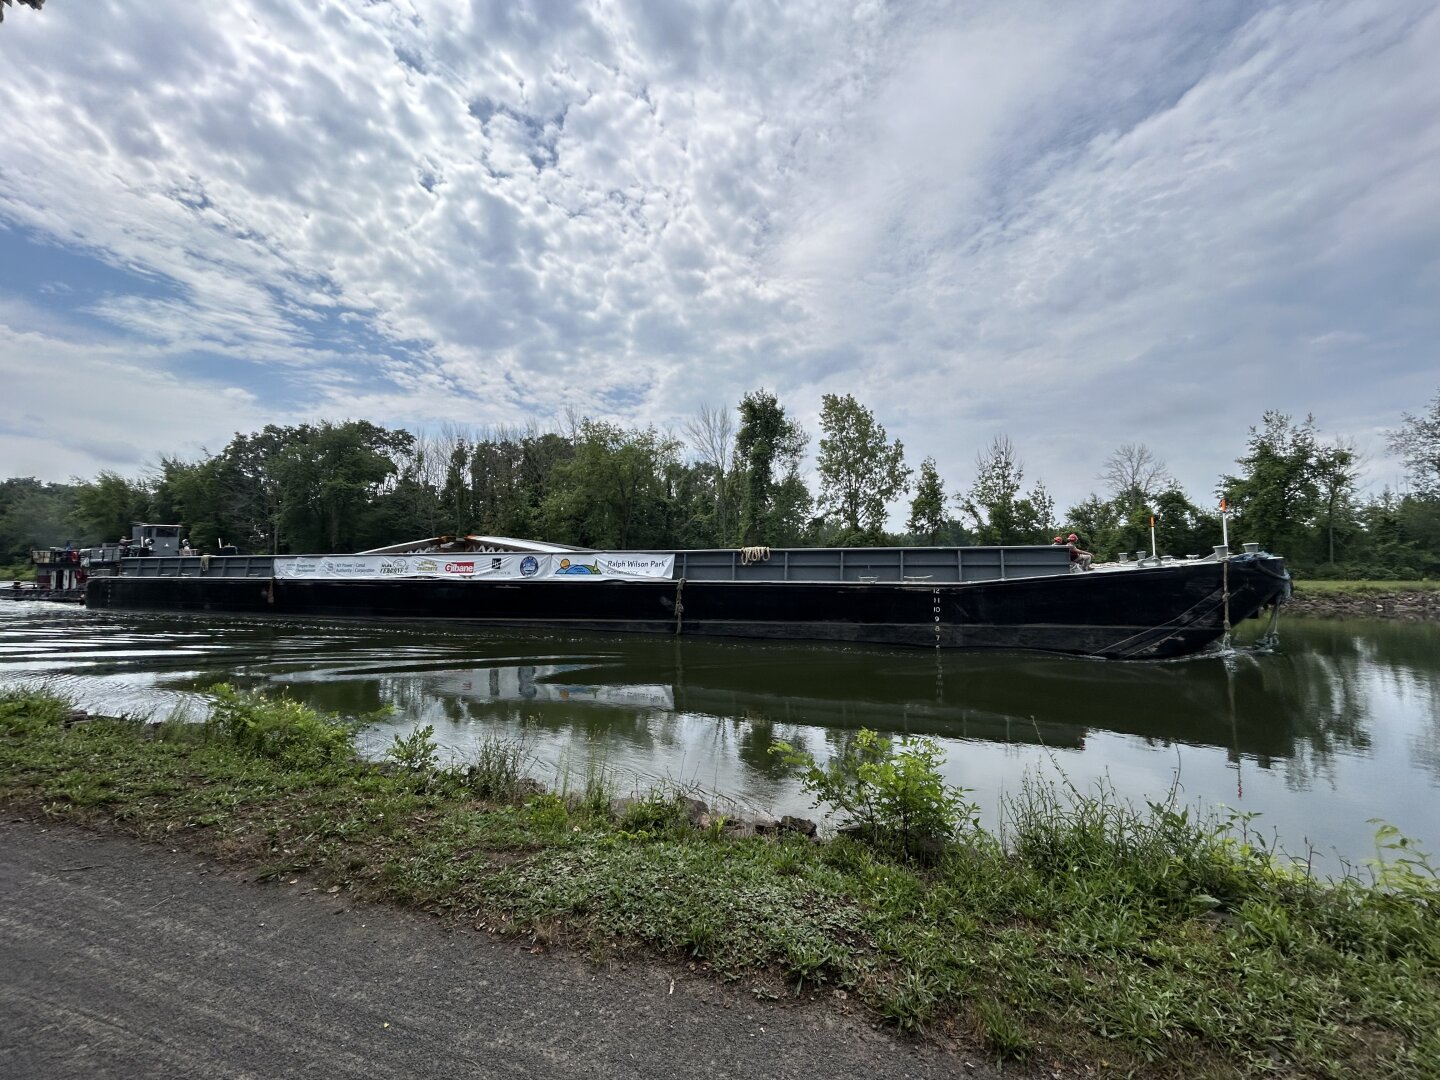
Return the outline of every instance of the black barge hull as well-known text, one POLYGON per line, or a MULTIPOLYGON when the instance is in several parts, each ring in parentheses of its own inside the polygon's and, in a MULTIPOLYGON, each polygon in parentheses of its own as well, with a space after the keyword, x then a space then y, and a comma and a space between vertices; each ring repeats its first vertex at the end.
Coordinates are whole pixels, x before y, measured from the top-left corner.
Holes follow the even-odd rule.
POLYGON ((407 620, 446 619, 501 626, 695 636, 816 640, 954 649, 1029 650, 1117 659, 1160 659, 1194 653, 1222 637, 1227 628, 1285 600, 1290 590, 1282 558, 1247 554, 1230 560, 996 581, 935 583, 666 580, 567 582, 550 581, 312 580, 261 578, 111 576, 90 579, 86 603, 93 608, 407 620))

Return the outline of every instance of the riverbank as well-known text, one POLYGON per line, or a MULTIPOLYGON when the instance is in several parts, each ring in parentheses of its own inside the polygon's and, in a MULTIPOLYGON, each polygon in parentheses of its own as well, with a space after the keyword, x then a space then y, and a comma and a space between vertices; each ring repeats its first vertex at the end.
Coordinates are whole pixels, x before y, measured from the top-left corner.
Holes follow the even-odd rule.
MULTIPOLYGON (((52 696, 0 694, 0 800, 13 816, 74 822, 190 850, 275 882, 303 882, 322 893, 416 909, 542 950, 564 946, 599 964, 617 957, 663 956, 756 997, 836 1002, 933 1042, 1055 1070, 1150 1076, 1368 1075, 1425 1076, 1440 1057, 1440 885, 1426 862, 1402 846, 1379 887, 1357 877, 1324 884, 1276 859, 1242 818, 1216 823, 1168 802, 1137 811, 1108 796, 1033 785, 1007 809, 1004 838, 965 823, 945 842, 896 845, 892 836, 810 838, 800 830, 757 830, 664 790, 619 800, 601 775, 588 775, 568 790, 543 792, 525 778, 523 748, 492 742, 464 769, 440 768, 424 732, 397 742, 383 767, 355 760, 354 726, 291 704, 230 694, 205 726, 85 717, 52 696)), ((876 791, 924 792, 934 777, 883 754, 873 758, 876 791)))
POLYGON ((1317 580, 1302 580, 1295 583, 1293 595, 1284 608, 1284 614, 1308 617, 1396 619, 1406 621, 1440 621, 1440 582, 1321 581, 1317 580))

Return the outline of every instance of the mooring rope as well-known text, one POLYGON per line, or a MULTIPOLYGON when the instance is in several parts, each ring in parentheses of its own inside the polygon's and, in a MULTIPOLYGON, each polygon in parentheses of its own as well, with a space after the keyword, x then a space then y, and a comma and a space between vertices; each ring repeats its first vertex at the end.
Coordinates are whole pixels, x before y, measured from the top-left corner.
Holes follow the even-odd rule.
POLYGON ((1222 647, 1230 649, 1231 641, 1230 594, 1228 584, 1228 573, 1229 559, 1228 554, 1222 563, 1222 593, 1223 615, 1223 628, 1222 647))
POLYGON ((684 577, 677 579, 677 584, 674 605, 676 620, 675 633, 678 637, 682 632, 683 628, 683 595, 684 577))
POLYGON ((1235 764, 1237 787, 1237 799, 1243 800, 1243 774, 1241 770, 1243 759, 1239 749, 1238 730, 1235 696, 1235 659, 1227 655, 1222 661, 1226 671, 1228 707, 1231 732, 1231 748, 1235 764))
POLYGON ((771 553, 767 546, 748 546, 740 548, 742 566, 769 560, 771 553))

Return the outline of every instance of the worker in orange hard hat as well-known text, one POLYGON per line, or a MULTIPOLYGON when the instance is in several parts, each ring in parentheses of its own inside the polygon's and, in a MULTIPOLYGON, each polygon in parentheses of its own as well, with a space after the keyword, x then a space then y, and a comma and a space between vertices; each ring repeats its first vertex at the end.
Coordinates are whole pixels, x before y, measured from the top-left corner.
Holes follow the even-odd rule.
POLYGON ((1093 561, 1093 554, 1080 548, 1078 535, 1072 532, 1065 539, 1065 545, 1069 550, 1071 564, 1078 564, 1082 572, 1090 569, 1093 561))

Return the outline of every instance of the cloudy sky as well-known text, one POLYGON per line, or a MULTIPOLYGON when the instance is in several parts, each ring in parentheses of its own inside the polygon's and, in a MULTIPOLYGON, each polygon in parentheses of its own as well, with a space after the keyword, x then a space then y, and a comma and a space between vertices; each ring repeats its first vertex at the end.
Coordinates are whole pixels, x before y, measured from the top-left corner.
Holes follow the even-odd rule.
POLYGON ((1266 409, 1280 409, 1368 449, 1373 484, 1397 480, 1382 434, 1440 390, 1440 11, 1434 0, 1046 2, 572 0, 146 0, 49 0, 43 11, 10 7, 0 29, 0 474, 63 480, 108 469, 139 476, 163 454, 195 457, 263 424, 359 418, 415 430, 558 421, 566 410, 636 426, 679 427, 700 408, 767 386, 814 432, 822 393, 853 393, 918 461, 932 454, 953 490, 969 485, 977 452, 1003 432, 1064 508, 1097 487, 1104 460, 1120 443, 1146 443, 1203 503, 1266 409))

